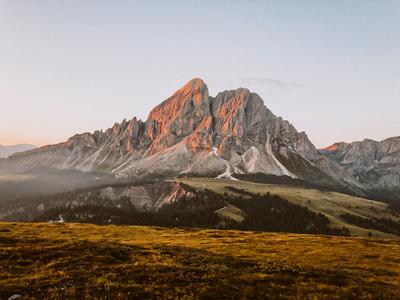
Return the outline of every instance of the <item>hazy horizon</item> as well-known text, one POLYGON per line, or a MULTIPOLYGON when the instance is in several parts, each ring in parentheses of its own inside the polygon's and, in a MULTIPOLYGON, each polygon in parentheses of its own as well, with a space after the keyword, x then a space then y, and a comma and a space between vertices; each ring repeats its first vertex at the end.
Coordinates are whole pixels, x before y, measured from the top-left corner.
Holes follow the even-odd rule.
POLYGON ((289 121, 300 131, 304 131, 318 148, 340 141, 348 142, 367 138, 378 140, 400 135, 400 5, 399 1, 271 1, 201 1, 181 1, 142 3, 123 1, 4 1, 0 2, 0 34, 2 41, 0 48, 0 145, 9 145, 25 143, 39 145, 58 143, 75 134, 109 128, 116 122, 135 117, 145 119, 152 108, 160 103, 193 77, 204 79, 212 96, 223 90, 244 87, 260 95, 267 107, 275 114, 289 121))

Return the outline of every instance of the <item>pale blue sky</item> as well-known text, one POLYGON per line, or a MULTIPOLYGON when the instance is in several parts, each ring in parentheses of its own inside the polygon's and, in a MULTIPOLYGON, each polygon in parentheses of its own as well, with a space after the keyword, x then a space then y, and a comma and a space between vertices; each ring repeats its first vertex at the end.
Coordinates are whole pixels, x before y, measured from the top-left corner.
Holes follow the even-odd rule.
POLYGON ((135 116, 145 119, 152 108, 193 77, 201 77, 207 82, 211 96, 222 90, 246 87, 259 94, 273 112, 292 122, 298 130, 305 131, 317 146, 325 146, 337 141, 349 141, 367 138, 380 139, 400 135, 400 0, 358 1, 354 0, 314 1, 121 1, 0 0, 0 144, 27 143, 43 144, 60 142, 76 133, 108 128, 115 122, 135 116))

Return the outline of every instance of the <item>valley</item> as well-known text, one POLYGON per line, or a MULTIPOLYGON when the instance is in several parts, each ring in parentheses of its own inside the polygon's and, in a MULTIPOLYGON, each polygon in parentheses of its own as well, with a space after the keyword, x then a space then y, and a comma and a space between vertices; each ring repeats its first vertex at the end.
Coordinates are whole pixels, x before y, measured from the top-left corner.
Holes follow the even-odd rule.
MULTIPOLYGON (((0 221, 51 222, 61 219, 69 223, 82 223, 161 226, 171 227, 175 226, 267 231, 282 232, 327 234, 400 239, 400 212, 386 203, 319 188, 302 181, 283 177, 258 175, 254 178, 263 178, 267 183, 261 183, 223 178, 187 177, 164 179, 149 178, 145 180, 119 179, 90 173, 86 174, 68 171, 54 172, 52 177, 37 172, 34 176, 10 175, 0 177, 0 186, 2 190, 0 205, 0 221), (52 186, 61 179, 64 185, 52 186)), ((248 181, 252 178, 249 174, 248 181)))
POLYGON ((145 121, 134 117, 115 124, 108 129, 76 134, 59 144, 49 145, 14 154, 0 161, 0 221, 56 221, 62 217, 68 222, 90 222, 98 224, 115 224, 177 226, 347 235, 368 237, 397 238, 400 234, 400 210, 398 165, 400 149, 398 137, 379 142, 369 140, 351 143, 337 143, 325 149, 317 149, 304 131, 299 131, 288 121, 274 114, 259 95, 245 88, 225 90, 210 97, 207 84, 201 78, 193 78, 150 111, 145 121), (252 179, 262 180, 251 183, 252 179), (258 212, 264 211, 265 217, 258 212))
POLYGON ((354 215, 366 218, 388 218, 400 222, 400 214, 389 209, 388 204, 335 192, 328 191, 324 192, 319 190, 294 186, 275 184, 262 184, 244 181, 234 180, 224 180, 208 178, 187 178, 177 180, 197 189, 209 189, 221 194, 233 192, 226 187, 232 187, 256 194, 276 194, 293 203, 306 207, 312 211, 324 214, 331 222, 330 226, 338 228, 348 227, 352 235, 367 236, 371 233, 375 236, 390 238, 400 238, 390 234, 384 233, 376 230, 363 228, 350 224, 343 219, 341 215, 348 214, 354 215))

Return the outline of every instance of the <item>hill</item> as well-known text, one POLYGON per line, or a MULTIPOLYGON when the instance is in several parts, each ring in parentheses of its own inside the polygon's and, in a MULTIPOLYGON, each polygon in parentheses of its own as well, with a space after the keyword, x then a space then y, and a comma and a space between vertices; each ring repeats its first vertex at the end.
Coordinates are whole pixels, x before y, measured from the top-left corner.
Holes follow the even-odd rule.
POLYGON ((229 193, 235 193, 232 187, 238 192, 242 191, 257 194, 271 194, 278 195, 293 203, 307 208, 312 211, 325 215, 329 220, 333 228, 341 228, 344 226, 350 230, 351 235, 363 236, 365 237, 371 235, 389 238, 399 238, 388 232, 382 232, 378 226, 374 226, 372 222, 382 223, 386 220, 392 220, 396 222, 396 227, 400 228, 400 216, 398 212, 391 210, 387 203, 380 202, 336 192, 318 190, 314 188, 306 188, 299 186, 276 184, 264 184, 245 181, 233 180, 226 180, 206 178, 182 178, 178 181, 200 190, 205 189, 209 189, 220 194, 229 193), (373 220, 369 226, 360 226, 360 222, 356 222, 347 215, 363 218, 361 220, 373 220))
POLYGON ((400 268, 400 241, 311 235, 279 234, 254 232, 202 230, 179 228, 169 229, 154 227, 122 226, 100 226, 85 224, 0 223, 0 298, 5 299, 16 294, 22 295, 24 299, 169 299, 177 298, 194 299, 239 299, 305 299, 338 299, 398 299, 400 268))
MULTIPOLYGON (((39 177, 27 179, 14 176, 12 181, 5 180, 1 186, 0 205, 0 220, 6 221, 43 222, 59 219, 60 214, 67 223, 83 223, 156 226, 171 227, 180 226, 197 228, 251 230, 279 232, 361 236, 400 239, 400 210, 390 204, 332 191, 287 177, 267 177, 255 176, 256 181, 266 180, 272 183, 258 183, 238 180, 203 178, 179 178, 168 180, 130 181, 118 181, 111 183, 107 178, 93 177, 95 174, 74 178, 74 173, 63 176, 72 179, 63 181, 66 189, 73 185, 77 186, 76 190, 51 194, 45 189, 39 194, 30 194, 27 190, 35 188, 36 193, 40 190, 39 177), (88 183, 90 187, 78 187, 88 183), (18 192, 21 197, 12 197, 18 192)), ((241 175, 249 180, 251 175, 241 175)), ((58 177, 52 176, 56 182, 58 177)))

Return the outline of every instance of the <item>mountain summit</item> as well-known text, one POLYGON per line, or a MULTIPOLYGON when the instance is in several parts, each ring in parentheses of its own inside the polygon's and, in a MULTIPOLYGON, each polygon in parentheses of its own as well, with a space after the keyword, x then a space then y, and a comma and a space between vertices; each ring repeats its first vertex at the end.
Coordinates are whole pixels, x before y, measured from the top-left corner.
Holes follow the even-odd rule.
POLYGON ((118 123, 104 132, 85 133, 74 136, 64 143, 47 146, 12 156, 7 160, 7 164, 19 168, 28 169, 40 166, 59 169, 73 169, 83 171, 99 171, 121 176, 143 177, 148 175, 175 176, 179 174, 230 177, 236 173, 262 173, 287 176, 321 182, 325 184, 336 184, 358 189, 359 185, 355 179, 327 157, 320 155, 305 133, 297 131, 292 124, 273 114, 265 105, 259 95, 243 88, 221 92, 215 97, 210 97, 207 86, 201 79, 195 78, 187 83, 150 112, 146 122, 135 118, 118 123))

